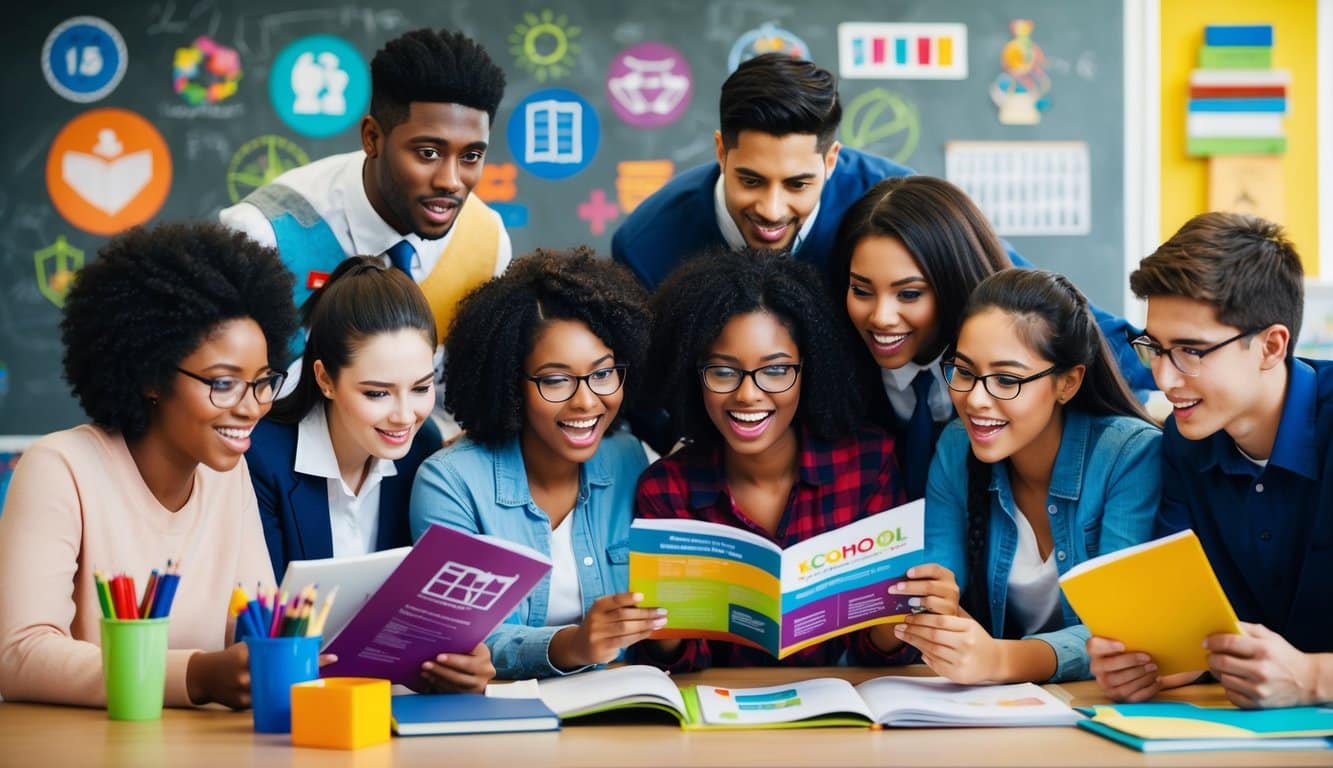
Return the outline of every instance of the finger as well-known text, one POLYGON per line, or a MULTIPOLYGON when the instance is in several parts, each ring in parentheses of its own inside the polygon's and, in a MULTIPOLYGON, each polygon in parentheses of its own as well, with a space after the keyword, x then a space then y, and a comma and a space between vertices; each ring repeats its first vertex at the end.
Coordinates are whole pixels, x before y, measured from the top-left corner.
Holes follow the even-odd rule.
POLYGON ((621 607, 608 612, 607 617, 614 621, 649 621, 666 617, 668 613, 666 608, 655 608, 621 607))
POLYGON ((1120 700, 1132 703, 1142 702, 1152 699, 1160 690, 1160 686, 1155 678, 1146 685, 1131 691, 1126 695, 1119 697, 1120 700))
POLYGON ((613 622, 608 624, 601 628, 599 633, 600 637, 606 639, 619 638, 629 635, 650 633, 666 626, 667 621, 665 617, 658 617, 653 619, 613 622))
POLYGON ((1105 688, 1111 688, 1127 690, 1135 690, 1156 681, 1157 665, 1150 663, 1146 665, 1139 665, 1099 675, 1098 679, 1105 688))
POLYGON ((624 592, 606 596, 598 600, 598 602, 605 600, 610 605, 616 607, 632 607, 644 600, 644 594, 636 592, 624 592))
POLYGON ((932 628, 942 631, 957 632, 965 631, 974 621, 956 615, 925 613, 907 615, 902 623, 912 627, 932 628))
POLYGON ((907 572, 907 578, 914 580, 921 579, 944 580, 956 582, 955 574, 949 569, 937 563, 927 563, 910 568, 907 572))
POLYGON ((1220 653, 1211 653, 1207 658, 1208 667, 1216 675, 1225 674, 1242 679, 1256 681, 1261 677, 1260 663, 1253 660, 1220 653))
POLYGON ((1235 693, 1254 702, 1262 701, 1263 697, 1259 684, 1251 679, 1227 673, 1215 673, 1216 679, 1228 693, 1235 693))
POLYGON ((323 667, 337 662, 338 658, 336 654, 320 654, 317 662, 319 667, 323 667))
POLYGON ((423 662, 423 669, 430 665, 440 668, 453 670, 466 674, 480 674, 488 668, 494 670, 490 658, 484 658, 466 654, 440 654, 432 661, 423 662))
POLYGON ((956 615, 958 604, 956 597, 952 599, 946 596, 929 595, 909 598, 908 602, 909 606, 920 611, 944 615, 956 615))
POLYGON ((1086 644, 1086 648, 1089 655, 1093 657, 1114 655, 1124 653, 1126 649, 1123 643, 1117 640, 1096 636, 1089 638, 1086 644))
POLYGON ((423 663, 421 670, 424 677, 452 685, 473 687, 494 677, 494 668, 488 663, 482 666, 463 668, 428 661, 423 663))
POLYGON ((895 631, 895 635, 900 639, 924 652, 928 651, 934 655, 949 653, 958 647, 957 642, 962 636, 958 633, 941 632, 935 629, 914 627, 902 624, 895 631))
POLYGON ((1204 648, 1215 654, 1224 654, 1242 658, 1252 658, 1259 654, 1263 646, 1263 642, 1257 638, 1245 635, 1227 634, 1213 634, 1204 640, 1204 648))
POLYGON ((1152 665, 1153 669, 1148 671, 1156 671, 1156 666, 1148 654, 1139 652, 1134 652, 1098 657, 1091 663, 1098 672, 1106 674, 1116 673, 1125 670, 1144 670, 1147 666, 1152 665))

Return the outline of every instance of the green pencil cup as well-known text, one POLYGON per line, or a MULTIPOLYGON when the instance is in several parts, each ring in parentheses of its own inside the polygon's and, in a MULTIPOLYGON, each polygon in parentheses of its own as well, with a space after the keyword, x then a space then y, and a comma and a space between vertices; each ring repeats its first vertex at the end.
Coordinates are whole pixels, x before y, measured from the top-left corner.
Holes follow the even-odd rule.
POLYGON ((102 618, 101 623, 101 644, 108 716, 113 720, 152 720, 161 718, 166 670, 168 638, 168 619, 117 620, 102 618))

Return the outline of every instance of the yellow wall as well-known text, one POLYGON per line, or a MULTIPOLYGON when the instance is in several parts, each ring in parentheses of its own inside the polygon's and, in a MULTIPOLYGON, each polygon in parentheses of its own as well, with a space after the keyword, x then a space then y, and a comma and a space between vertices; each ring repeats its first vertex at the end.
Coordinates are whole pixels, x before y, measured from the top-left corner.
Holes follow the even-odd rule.
POLYGON ((1207 209, 1207 159, 1185 156, 1185 126, 1189 76, 1203 42, 1203 28, 1209 24, 1272 24, 1274 28, 1274 67, 1291 71, 1288 111, 1285 123, 1289 144, 1283 162, 1286 185, 1286 227, 1302 258, 1307 275, 1314 276, 1318 269, 1317 202, 1316 64, 1316 0, 1207 0, 1161 0, 1161 238, 1166 239, 1191 217, 1207 209))

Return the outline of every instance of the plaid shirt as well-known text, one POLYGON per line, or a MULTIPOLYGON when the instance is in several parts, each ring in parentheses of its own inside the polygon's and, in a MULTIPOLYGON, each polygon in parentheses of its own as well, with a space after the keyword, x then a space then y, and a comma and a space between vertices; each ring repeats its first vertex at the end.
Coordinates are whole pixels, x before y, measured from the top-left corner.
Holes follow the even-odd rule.
MULTIPOLYGON (((774 536, 769 534, 736 507, 727 485, 721 448, 688 447, 653 464, 641 475, 636 497, 636 517, 693 519, 739 527, 763 537, 784 548, 905 502, 905 496, 894 455, 893 439, 877 428, 866 426, 832 443, 816 439, 802 429, 800 434, 799 473, 774 536)), ((868 628, 826 640, 779 660, 761 650, 730 642, 684 639, 676 659, 659 659, 643 644, 630 648, 630 660, 659 666, 674 672, 688 672, 715 666, 881 666, 907 663, 916 657, 910 646, 888 655, 871 644, 868 628)))

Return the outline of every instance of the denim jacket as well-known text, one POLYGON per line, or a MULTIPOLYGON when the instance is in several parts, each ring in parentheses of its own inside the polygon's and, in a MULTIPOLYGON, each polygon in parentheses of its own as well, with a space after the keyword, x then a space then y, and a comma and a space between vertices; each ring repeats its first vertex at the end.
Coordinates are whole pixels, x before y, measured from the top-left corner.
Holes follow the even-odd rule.
MULTIPOLYGON (((1057 569, 1061 575, 1085 560, 1149 540, 1161 494, 1161 431, 1142 420, 1120 416, 1094 416, 1066 407, 1060 445, 1053 468, 1045 511, 1049 518, 1057 569)), ((967 480, 966 461, 970 448, 965 426, 955 419, 941 435, 930 470, 927 491, 926 526, 927 561, 938 563, 954 571, 960 590, 967 582, 965 559, 967 508, 967 480)), ((1007 460, 994 465, 989 490, 992 499, 987 562, 990 605, 989 630, 994 637, 1004 637, 1008 582, 1018 542, 1017 507, 1010 484, 1007 460)), ((1061 594, 1060 607, 1063 628, 1030 636, 1048 643, 1056 653, 1057 667, 1051 682, 1091 677, 1085 645, 1090 633, 1061 594)))
MULTIPOLYGON (((550 554, 551 518, 534 503, 528 484, 524 462, 517 437, 497 448, 488 448, 465 437, 420 464, 411 495, 410 520, 413 538, 418 539, 432 523, 505 539, 550 554)), ((593 457, 581 467, 579 492, 572 536, 584 614, 598 597, 628 590, 628 538, 637 479, 647 462, 641 445, 627 431, 604 437, 593 457)), ((545 626, 550 594, 549 573, 506 620, 487 639, 498 678, 513 679, 558 675, 580 670, 561 670, 552 665, 547 651, 551 638, 562 626, 545 626)))

